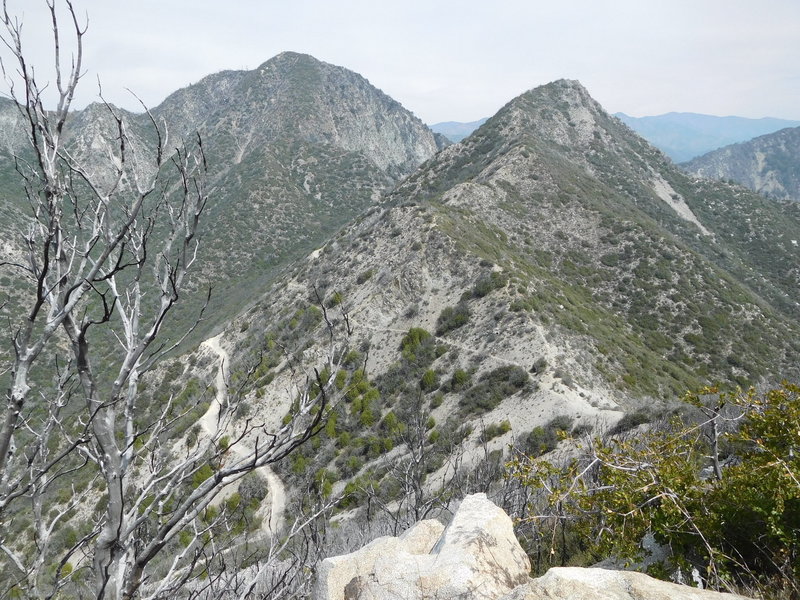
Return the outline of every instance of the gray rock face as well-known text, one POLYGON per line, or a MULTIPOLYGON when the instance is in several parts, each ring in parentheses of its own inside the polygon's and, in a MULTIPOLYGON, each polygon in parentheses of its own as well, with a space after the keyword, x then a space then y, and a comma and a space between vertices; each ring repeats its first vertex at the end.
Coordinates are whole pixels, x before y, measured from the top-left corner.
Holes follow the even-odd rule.
POLYGON ((440 536, 442 526, 433 521, 424 521, 411 528, 401 538, 380 538, 353 554, 326 559, 322 564, 315 596, 319 600, 384 600, 394 599, 413 600, 427 598, 472 598, 489 600, 500 597, 526 581, 530 567, 529 560, 513 534, 513 525, 509 517, 481 493, 465 498, 451 523, 440 536))
POLYGON ((707 591, 657 580, 641 573, 581 568, 554 568, 539 579, 529 579, 530 562, 514 535, 511 519, 482 493, 465 497, 449 526, 445 529, 436 521, 421 521, 398 538, 386 537, 377 539, 354 553, 325 559, 321 564, 314 596, 315 600, 460 600, 464 599, 493 600, 747 600, 741 596, 707 591))
POLYGON ((363 582, 373 576, 376 563, 387 557, 400 557, 409 558, 430 553, 445 527, 436 520, 425 520, 416 524, 399 537, 382 537, 374 540, 354 553, 325 559, 319 568, 316 597, 322 599, 340 600, 357 597, 357 593, 363 582))
POLYGON ((654 579, 642 573, 570 567, 551 569, 543 576, 515 589, 511 594, 504 596, 501 600, 694 600, 747 600, 742 596, 698 589, 654 579))

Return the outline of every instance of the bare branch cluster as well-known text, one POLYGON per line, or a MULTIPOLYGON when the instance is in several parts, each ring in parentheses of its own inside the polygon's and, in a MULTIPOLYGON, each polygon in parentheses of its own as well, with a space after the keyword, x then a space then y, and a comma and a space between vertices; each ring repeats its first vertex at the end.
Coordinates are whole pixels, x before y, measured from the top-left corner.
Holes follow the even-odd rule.
MULTIPOLYGON (((83 41, 86 29, 70 1, 47 0, 53 31, 57 100, 55 110, 45 108, 45 88, 26 59, 22 43, 22 25, 3 4, 3 42, 17 62, 2 68, 27 130, 30 149, 16 158, 17 171, 31 211, 22 238, 25 261, 5 265, 23 276, 29 290, 26 312, 10 322, 9 383, 0 432, 0 596, 52 598, 76 588, 96 598, 164 598, 181 589, 220 591, 227 580, 233 590, 244 590, 268 570, 274 575, 277 558, 288 546, 269 541, 267 554, 259 554, 247 586, 243 574, 231 578, 230 561, 247 555, 240 543, 250 517, 236 502, 216 498, 223 488, 285 457, 319 430, 331 397, 332 381, 324 381, 318 372, 299 384, 292 417, 275 432, 252 420, 234 424, 237 391, 229 386, 225 364, 221 361, 215 394, 215 426, 191 445, 179 439, 177 424, 187 411, 176 411, 171 397, 162 407, 140 406, 142 377, 186 338, 165 342, 163 332, 168 315, 180 299, 197 256, 201 219, 207 208, 206 162, 201 139, 172 141, 167 126, 148 112, 154 145, 145 157, 135 144, 122 113, 103 101, 112 129, 107 132, 102 169, 79 157, 64 140, 71 103, 82 73, 83 41), (64 68, 62 14, 65 13, 75 50, 64 68), (22 518, 31 523, 24 530, 30 539, 12 539, 10 522, 22 518), (171 560, 154 560, 168 553, 171 560)), ((289 540, 329 506, 289 525, 289 540)), ((342 354, 333 322, 326 316, 333 356, 342 354)))

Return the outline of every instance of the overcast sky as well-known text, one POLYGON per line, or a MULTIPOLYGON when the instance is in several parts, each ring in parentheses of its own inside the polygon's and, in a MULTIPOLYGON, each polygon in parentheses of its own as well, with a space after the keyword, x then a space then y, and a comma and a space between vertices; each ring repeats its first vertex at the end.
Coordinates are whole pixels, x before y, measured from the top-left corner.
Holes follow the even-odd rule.
MULTIPOLYGON (((510 99, 528 89, 561 78, 579 79, 607 110, 641 116, 676 111, 752 117, 773 116, 800 120, 800 0, 403 0, 394 2, 371 0, 73 0, 79 11, 90 18, 83 61, 87 71, 76 106, 96 100, 98 74, 108 100, 131 109, 137 105, 124 88, 132 88, 149 106, 156 106, 170 93, 222 69, 252 69, 284 50, 308 53, 316 58, 357 71, 428 123, 450 120, 470 121, 493 114, 510 99)), ((24 16, 28 55, 37 64, 49 64, 49 24, 41 8, 44 0, 9 0, 9 10, 24 16)))

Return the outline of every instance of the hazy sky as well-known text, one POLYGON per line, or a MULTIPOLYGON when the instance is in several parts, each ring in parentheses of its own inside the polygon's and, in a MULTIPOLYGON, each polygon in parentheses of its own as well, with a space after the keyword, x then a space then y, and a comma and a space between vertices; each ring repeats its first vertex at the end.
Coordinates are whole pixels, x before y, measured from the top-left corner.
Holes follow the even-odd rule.
MULTIPOLYGON (((123 88, 129 87, 153 107, 173 91, 222 69, 252 69, 285 49, 302 52, 358 72, 428 123, 448 120, 469 121, 491 115, 513 97, 532 87, 560 78, 579 79, 607 110, 639 116, 678 111, 753 117, 774 116, 800 120, 800 0, 424 0, 88 0, 74 0, 79 12, 90 19, 83 60, 87 71, 76 107, 96 99, 98 73, 108 101, 133 109, 136 103, 123 88)), ((49 65, 49 24, 41 8, 44 0, 9 0, 9 10, 23 15, 30 58, 37 64, 49 65)))

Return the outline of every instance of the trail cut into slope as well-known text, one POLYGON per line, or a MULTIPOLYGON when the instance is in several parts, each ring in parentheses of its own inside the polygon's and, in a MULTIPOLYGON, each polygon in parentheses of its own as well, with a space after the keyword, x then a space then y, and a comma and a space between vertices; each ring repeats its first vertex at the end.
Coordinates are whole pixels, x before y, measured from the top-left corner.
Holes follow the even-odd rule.
MULTIPOLYGON (((218 431, 220 410, 227 402, 229 354, 220 344, 221 333, 204 341, 202 345, 218 356, 219 364, 215 382, 216 394, 207 411, 200 419, 201 428, 209 436, 215 435, 218 431)), ((263 515, 262 526, 265 532, 275 535, 282 528, 286 506, 286 495, 285 488, 282 482, 269 467, 265 465, 255 470, 268 482, 269 496, 268 515, 263 515)), ((252 455, 252 449, 240 442, 231 446, 230 450, 242 458, 252 455)))

